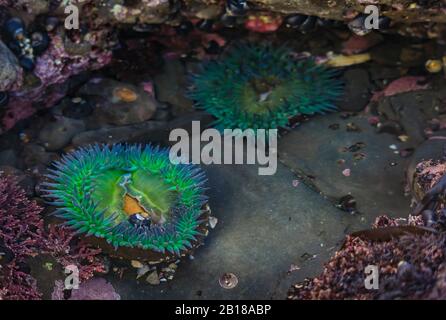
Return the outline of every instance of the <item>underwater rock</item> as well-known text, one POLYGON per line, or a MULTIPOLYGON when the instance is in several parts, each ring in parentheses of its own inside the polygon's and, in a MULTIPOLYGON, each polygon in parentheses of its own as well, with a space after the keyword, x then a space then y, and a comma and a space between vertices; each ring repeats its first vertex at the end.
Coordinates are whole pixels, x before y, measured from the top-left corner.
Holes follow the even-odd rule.
POLYGON ((19 88, 22 84, 23 78, 23 73, 22 69, 19 65, 17 58, 15 56, 4 43, 0 39, 0 92, 4 91, 15 90, 19 88))
POLYGON ((137 87, 127 83, 123 83, 109 79, 99 79, 96 81, 90 81, 77 92, 82 95, 93 97, 95 104, 93 113, 96 119, 101 123, 106 123, 120 126, 140 123, 151 119, 157 110, 158 102, 141 87, 137 87))
POLYGON ((193 111, 193 103, 187 96, 185 89, 188 83, 185 68, 180 60, 165 60, 164 71, 154 77, 155 90, 157 99, 162 102, 169 103, 172 107, 172 113, 176 116, 193 111))
POLYGON ((167 130, 167 123, 162 121, 147 121, 142 123, 126 126, 101 128, 99 129, 81 132, 73 137, 72 142, 73 146, 83 146, 91 144, 100 143, 111 144, 125 142, 146 142, 150 141, 155 142, 160 142, 166 140, 169 134, 167 130))
POLYGON ((83 121, 64 117, 56 117, 55 121, 48 121, 45 125, 41 130, 39 134, 39 138, 40 142, 44 145, 45 149, 49 151, 54 151, 59 150, 66 146, 70 143, 72 138, 77 134, 85 130, 85 125, 83 121))
POLYGON ((369 75, 367 71, 363 69, 350 69, 345 72, 343 76, 344 88, 344 94, 341 101, 338 104, 341 110, 348 111, 355 111, 357 112, 362 110, 366 107, 370 100, 371 96, 372 86, 369 75))
POLYGON ((378 214, 387 213, 393 216, 407 215, 409 204, 407 199, 404 195, 403 189, 405 178, 405 171, 410 159, 400 157, 399 151, 412 145, 408 142, 404 143, 396 140, 394 136, 383 132, 378 137, 375 128, 370 125, 367 118, 363 115, 351 116, 343 120, 338 114, 332 114, 312 119, 281 138, 278 145, 278 155, 282 162, 300 174, 308 185, 313 186, 314 190, 326 197, 335 205, 339 205, 339 200, 348 194, 356 200, 357 210, 367 223, 372 223, 378 214), (360 130, 356 132, 348 131, 353 124, 360 130), (343 173, 345 169, 350 169, 350 176, 346 177, 343 173), (394 144, 397 150, 393 150, 388 147, 394 144), (333 132, 333 124, 338 124, 333 132), (311 143, 302 143, 302 141, 311 141, 311 143), (370 196, 372 192, 374 196, 372 200, 370 196), (398 165, 392 166, 392 162, 398 165))
POLYGON ((23 150, 22 156, 25 163, 27 167, 32 167, 38 165, 49 165, 57 156, 53 153, 47 152, 45 148, 39 145, 29 143, 31 144, 26 144, 23 150))
MULTIPOLYGON (((107 64, 111 61, 111 52, 107 49, 102 50, 92 49, 79 53, 71 53, 67 44, 60 34, 52 35, 50 45, 43 55, 39 56, 36 60, 36 67, 33 73, 30 77, 32 85, 25 86, 16 92, 11 97, 5 114, 2 120, 4 130, 10 130, 17 122, 30 116, 36 112, 37 108, 48 108, 54 106, 66 93, 66 82, 72 76, 87 70, 95 70, 107 64)), ((99 41, 101 35, 97 35, 94 39, 99 41)))

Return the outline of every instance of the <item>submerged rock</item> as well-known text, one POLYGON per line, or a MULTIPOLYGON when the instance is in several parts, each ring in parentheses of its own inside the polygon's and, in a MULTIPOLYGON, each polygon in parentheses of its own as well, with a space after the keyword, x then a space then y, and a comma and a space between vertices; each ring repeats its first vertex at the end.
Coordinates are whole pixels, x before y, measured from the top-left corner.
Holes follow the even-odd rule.
POLYGON ((48 151, 54 151, 59 150, 68 145, 73 137, 77 134, 85 130, 85 125, 83 121, 64 117, 57 117, 54 122, 48 122, 42 129, 39 135, 39 139, 48 151))
POLYGON ((151 119, 157 110, 158 102, 141 87, 137 87, 128 83, 123 83, 109 79, 103 79, 96 81, 90 81, 80 90, 80 94, 94 97, 96 104, 94 110, 94 117, 101 123, 105 123, 120 126, 140 123, 151 119))
POLYGON ((4 43, 0 39, 0 92, 5 91, 17 89, 21 84, 23 75, 22 69, 19 64, 17 59, 15 56, 4 43))

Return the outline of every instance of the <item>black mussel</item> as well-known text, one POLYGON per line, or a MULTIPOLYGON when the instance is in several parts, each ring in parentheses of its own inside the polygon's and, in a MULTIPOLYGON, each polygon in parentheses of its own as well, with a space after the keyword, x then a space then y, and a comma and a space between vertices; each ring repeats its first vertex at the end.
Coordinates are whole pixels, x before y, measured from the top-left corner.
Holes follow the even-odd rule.
POLYGON ((31 35, 31 45, 33 49, 34 54, 36 55, 40 55, 44 53, 47 49, 49 46, 50 42, 50 38, 46 32, 42 32, 38 31, 37 32, 33 32, 31 35))
POLYGON ((187 20, 180 23, 180 24, 176 29, 177 34, 182 35, 188 35, 194 28, 194 27, 193 23, 187 20))
POLYGON ((301 25, 299 29, 299 30, 303 32, 307 32, 312 30, 315 29, 316 24, 317 20, 317 17, 313 16, 308 16, 308 17, 301 25))
POLYGON ((244 15, 249 8, 248 9, 247 1, 245 0, 227 0, 226 5, 226 11, 229 15, 238 16, 244 15))
POLYGON ((366 27, 365 23, 368 16, 364 14, 359 14, 357 17, 348 23, 348 26, 351 31, 357 35, 362 36, 366 35, 367 34, 372 31, 372 28, 370 28, 366 27))
POLYGON ((35 67, 35 62, 33 58, 29 56, 24 55, 19 58, 19 63, 22 68, 26 71, 33 71, 35 67))
POLYGON ((335 25, 335 20, 330 19, 318 18, 317 21, 317 25, 318 25, 322 27, 330 27, 335 25))
POLYGON ((9 101, 9 93, 5 91, 4 92, 0 92, 0 107, 3 107, 7 105, 9 101))
POLYGON ((236 26, 237 24, 237 17, 229 15, 230 14, 224 14, 221 18, 220 20, 224 27, 232 28, 236 26))
POLYGON ((5 28, 9 36, 14 39, 21 40, 25 38, 26 37, 25 26, 23 22, 20 18, 15 17, 6 21, 5 26, 5 28))
POLYGON ((300 14, 295 14, 288 16, 285 18, 284 25, 289 28, 296 28, 296 29, 300 27, 302 23, 306 20, 308 16, 300 14))
POLYGON ((284 25, 288 28, 297 29, 303 32, 307 32, 312 30, 315 29, 318 18, 314 16, 310 16, 299 14, 295 14, 289 16, 285 18, 284 25))
POLYGON ((44 25, 45 23, 45 29, 47 32, 51 32, 55 31, 58 26, 60 22, 58 18, 57 17, 49 16, 45 19, 44 25))
POLYGON ((390 18, 385 16, 381 16, 379 19, 379 29, 385 30, 386 29, 390 28, 391 24, 391 20, 390 18))
POLYGON ((62 2, 62 0, 50 0, 49 3, 49 11, 51 12, 57 10, 60 6, 62 2))
POLYGON ((196 23, 196 27, 200 30, 207 32, 209 32, 213 30, 214 21, 212 20, 206 19, 202 19, 204 20, 201 20, 196 23))

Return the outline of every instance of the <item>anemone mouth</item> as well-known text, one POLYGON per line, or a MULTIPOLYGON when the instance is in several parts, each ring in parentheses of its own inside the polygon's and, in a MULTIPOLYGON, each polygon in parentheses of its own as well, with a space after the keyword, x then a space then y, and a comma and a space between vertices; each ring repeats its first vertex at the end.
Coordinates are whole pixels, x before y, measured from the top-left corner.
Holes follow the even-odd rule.
POLYGON ((95 145, 80 149, 64 156, 47 175, 53 181, 44 185, 47 197, 53 200, 51 204, 59 207, 55 214, 65 220, 65 224, 83 234, 102 238, 116 248, 121 247, 141 248, 162 253, 168 252, 177 254, 191 247, 201 233, 201 222, 202 208, 206 202, 203 187, 205 180, 204 174, 198 166, 170 163, 168 150, 148 145, 115 145, 111 147, 95 145))
POLYGON ((203 109, 213 115, 216 119, 215 126, 222 130, 227 128, 236 129, 274 129, 287 126, 290 118, 300 114, 307 114, 322 113, 336 110, 335 101, 342 95, 342 82, 336 78, 336 71, 314 63, 311 59, 297 61, 293 58, 292 51, 284 46, 276 48, 269 44, 251 44, 247 43, 234 47, 218 60, 212 61, 206 65, 201 73, 193 76, 190 96, 195 102, 196 108, 203 109))

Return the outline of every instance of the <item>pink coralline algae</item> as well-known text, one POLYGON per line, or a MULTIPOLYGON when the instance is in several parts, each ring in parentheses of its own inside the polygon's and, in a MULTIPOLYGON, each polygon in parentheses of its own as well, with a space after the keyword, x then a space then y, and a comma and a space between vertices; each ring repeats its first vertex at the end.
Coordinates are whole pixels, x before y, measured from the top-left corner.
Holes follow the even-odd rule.
MULTIPOLYGON (((408 233, 402 236, 392 238, 386 241, 379 241, 359 236, 348 236, 343 246, 325 266, 323 273, 314 279, 307 279, 303 282, 293 286, 288 295, 288 299, 412 299, 446 299, 446 266, 445 259, 446 239, 443 234, 427 232, 423 234, 408 233), (379 290, 367 290, 364 284, 365 276, 365 268, 370 265, 377 266, 379 271, 379 290)), ((380 234, 384 234, 388 228, 400 226, 398 222, 390 218, 380 217, 374 225, 384 228, 380 234)))
POLYGON ((98 255, 102 252, 100 249, 93 248, 83 242, 75 238, 75 234, 69 228, 61 226, 51 225, 49 227, 49 231, 43 242, 44 247, 43 252, 49 254, 55 258, 58 263, 65 267, 69 265, 73 265, 78 266, 80 281, 84 281, 92 278, 95 273, 105 273, 105 267, 98 255))
POLYGON ((14 126, 18 121, 27 118, 36 112, 36 106, 43 108, 51 107, 66 94, 61 86, 55 87, 66 82, 70 77, 87 70, 93 70, 98 69, 110 63, 111 59, 111 52, 91 50, 86 53, 73 54, 68 52, 62 39, 59 35, 50 35, 51 39, 51 45, 44 54, 37 59, 34 74, 40 79, 40 84, 30 89, 23 87, 18 91, 10 92, 10 101, 5 115, 2 121, 3 129, 8 130, 14 126))
POLYGON ((5 258, 0 254, 0 300, 30 300, 41 299, 42 295, 39 291, 36 280, 30 275, 27 260, 41 254, 49 254, 64 267, 68 265, 74 265, 78 267, 81 281, 85 281, 93 277, 94 273, 103 273, 105 268, 100 256, 101 250, 92 247, 75 237, 74 233, 65 227, 52 225, 46 231, 41 216, 42 208, 27 198, 23 189, 19 187, 15 179, 9 176, 0 178, 0 253, 7 251, 10 257, 5 258))
POLYGON ((40 217, 41 208, 35 202, 28 200, 23 189, 20 188, 15 180, 11 178, 0 177, 0 239, 3 243, 4 247, 10 251, 12 255, 11 261, 2 266, 0 259, 0 300, 5 299, 15 300, 20 299, 39 299, 41 296, 37 289, 36 282, 30 275, 23 270, 23 265, 28 258, 37 255, 43 238, 43 222, 40 217))

